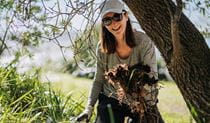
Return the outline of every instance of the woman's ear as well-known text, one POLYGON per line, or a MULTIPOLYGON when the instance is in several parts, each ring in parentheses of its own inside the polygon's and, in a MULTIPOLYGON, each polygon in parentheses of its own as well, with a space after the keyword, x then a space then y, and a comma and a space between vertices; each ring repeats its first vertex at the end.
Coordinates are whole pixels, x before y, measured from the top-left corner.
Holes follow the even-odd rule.
POLYGON ((129 19, 128 14, 127 12, 125 13, 124 14, 126 18, 126 21, 128 21, 128 17, 129 19))

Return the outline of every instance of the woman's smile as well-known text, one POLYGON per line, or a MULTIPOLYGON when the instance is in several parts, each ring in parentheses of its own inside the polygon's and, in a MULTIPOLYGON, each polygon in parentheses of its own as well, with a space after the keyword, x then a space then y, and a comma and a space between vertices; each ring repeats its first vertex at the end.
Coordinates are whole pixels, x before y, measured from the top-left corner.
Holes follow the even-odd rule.
POLYGON ((121 26, 120 26, 116 28, 112 28, 113 31, 117 31, 120 30, 121 26))

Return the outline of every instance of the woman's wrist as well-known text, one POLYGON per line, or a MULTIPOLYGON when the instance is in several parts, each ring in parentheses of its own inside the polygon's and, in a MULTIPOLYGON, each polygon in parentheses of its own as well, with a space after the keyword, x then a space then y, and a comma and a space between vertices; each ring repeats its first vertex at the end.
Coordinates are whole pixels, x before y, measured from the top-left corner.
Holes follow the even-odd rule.
POLYGON ((89 118, 92 114, 94 107, 90 105, 87 105, 84 111, 84 113, 87 113, 88 115, 89 118))

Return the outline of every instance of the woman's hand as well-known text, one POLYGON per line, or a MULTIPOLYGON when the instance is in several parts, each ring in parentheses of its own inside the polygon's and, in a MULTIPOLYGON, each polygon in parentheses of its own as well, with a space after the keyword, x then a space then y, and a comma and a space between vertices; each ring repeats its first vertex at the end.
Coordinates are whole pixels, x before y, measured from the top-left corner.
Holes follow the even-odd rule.
POLYGON ((90 122, 89 121, 92 115, 93 109, 93 107, 91 106, 87 106, 85 110, 76 118, 76 121, 81 122, 79 121, 84 121, 85 119, 86 122, 90 122))
POLYGON ((86 120, 87 123, 89 121, 88 116, 88 114, 83 112, 84 113, 82 113, 76 118, 76 122, 77 120, 78 122, 86 120))

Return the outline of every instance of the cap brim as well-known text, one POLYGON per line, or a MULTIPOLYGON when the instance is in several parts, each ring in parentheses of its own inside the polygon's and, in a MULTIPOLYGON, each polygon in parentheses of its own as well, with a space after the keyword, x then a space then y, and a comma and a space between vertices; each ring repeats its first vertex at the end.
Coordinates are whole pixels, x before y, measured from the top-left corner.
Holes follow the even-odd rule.
POLYGON ((103 18, 105 14, 110 13, 108 12, 118 13, 122 13, 122 10, 116 9, 110 9, 106 11, 105 10, 102 14, 101 12, 101 17, 103 18))

